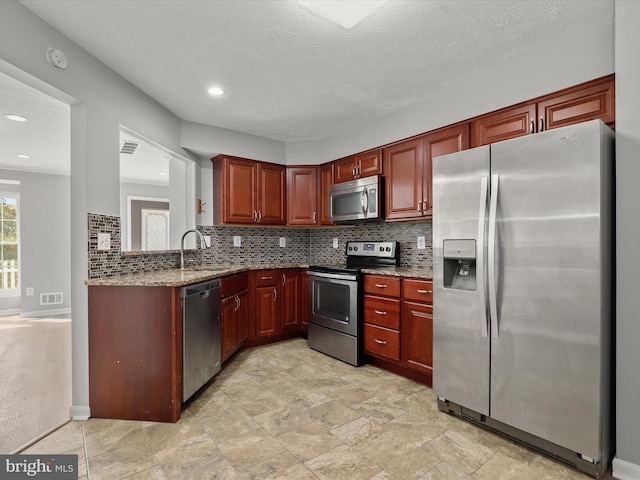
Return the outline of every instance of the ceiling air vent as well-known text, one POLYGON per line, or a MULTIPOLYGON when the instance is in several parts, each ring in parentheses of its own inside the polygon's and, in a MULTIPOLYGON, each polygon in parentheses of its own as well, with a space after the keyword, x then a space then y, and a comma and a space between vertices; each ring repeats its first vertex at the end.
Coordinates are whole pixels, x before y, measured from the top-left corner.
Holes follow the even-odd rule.
POLYGON ((134 153, 139 144, 139 143, 127 141, 124 141, 121 148, 120 153, 125 154, 130 154, 130 155, 134 153))

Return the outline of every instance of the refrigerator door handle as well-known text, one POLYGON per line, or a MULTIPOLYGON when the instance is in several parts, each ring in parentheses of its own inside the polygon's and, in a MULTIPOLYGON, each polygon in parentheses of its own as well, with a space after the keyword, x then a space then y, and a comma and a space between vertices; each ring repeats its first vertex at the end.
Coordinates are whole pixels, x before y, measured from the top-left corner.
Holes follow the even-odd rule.
POLYGON ((489 300, 491 324, 491 338, 497 340, 499 336, 498 327, 497 301, 496 288, 496 268, 495 264, 496 240, 496 216, 499 186, 499 174, 493 174, 491 180, 491 196, 489 214, 488 251, 488 280, 489 300))
POLYGON ((481 329, 482 337, 485 338, 488 336, 488 324, 486 300, 485 281, 484 264, 485 266, 484 257, 485 227, 488 186, 488 177, 484 175, 481 179, 481 183, 479 207, 477 241, 478 246, 477 259, 477 263, 476 267, 479 278, 478 285, 478 293, 480 302, 481 320, 481 329))

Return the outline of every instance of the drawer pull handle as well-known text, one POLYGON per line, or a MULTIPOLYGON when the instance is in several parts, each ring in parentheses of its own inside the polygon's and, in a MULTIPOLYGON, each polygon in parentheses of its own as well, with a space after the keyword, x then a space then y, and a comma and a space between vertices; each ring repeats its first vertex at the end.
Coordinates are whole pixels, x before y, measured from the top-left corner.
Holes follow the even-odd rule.
POLYGON ((261 280, 271 280, 274 278, 271 276, 263 276, 262 275, 261 280))
POLYGON ((384 340, 381 340, 376 338, 375 341, 378 344, 382 345, 386 345, 388 343, 384 340))
POLYGON ((423 294, 430 294, 434 292, 431 290, 418 289, 417 292, 423 294))
POLYGON ((375 313, 379 315, 387 315, 387 312, 386 311, 374 310, 375 313))
POLYGON ((378 288, 387 288, 388 285, 384 284, 380 284, 376 283, 375 286, 378 288))

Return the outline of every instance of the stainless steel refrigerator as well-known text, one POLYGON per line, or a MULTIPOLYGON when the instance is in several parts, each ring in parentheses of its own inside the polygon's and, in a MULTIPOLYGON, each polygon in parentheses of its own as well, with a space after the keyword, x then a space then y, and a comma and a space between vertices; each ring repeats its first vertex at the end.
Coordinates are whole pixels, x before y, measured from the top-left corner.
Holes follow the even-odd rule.
POLYGON ((613 263, 613 132, 600 121, 596 120, 435 158, 433 162, 433 266, 434 288, 433 385, 440 409, 463 417, 528 444, 597 477, 609 467, 613 448, 612 413, 613 263))

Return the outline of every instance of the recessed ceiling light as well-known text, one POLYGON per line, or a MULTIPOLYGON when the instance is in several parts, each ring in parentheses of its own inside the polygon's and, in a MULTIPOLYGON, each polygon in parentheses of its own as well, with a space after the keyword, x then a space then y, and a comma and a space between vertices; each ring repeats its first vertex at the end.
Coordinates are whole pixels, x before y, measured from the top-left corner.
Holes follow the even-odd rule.
POLYGON ((376 10, 386 3, 387 0, 299 0, 300 5, 344 27, 349 29, 353 27, 376 10))
POLYGON ((25 122, 28 120, 27 118, 20 115, 14 114, 5 114, 4 117, 10 120, 18 122, 25 122))
POLYGON ((208 93, 211 95, 215 96, 219 96, 224 94, 224 90, 222 88, 218 87, 212 87, 208 89, 208 93))
POLYGON ((30 159, 31 157, 30 155, 22 154, 18 154, 17 157, 24 159, 30 159))

